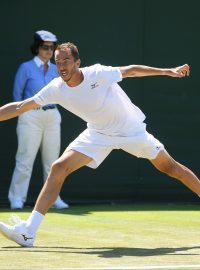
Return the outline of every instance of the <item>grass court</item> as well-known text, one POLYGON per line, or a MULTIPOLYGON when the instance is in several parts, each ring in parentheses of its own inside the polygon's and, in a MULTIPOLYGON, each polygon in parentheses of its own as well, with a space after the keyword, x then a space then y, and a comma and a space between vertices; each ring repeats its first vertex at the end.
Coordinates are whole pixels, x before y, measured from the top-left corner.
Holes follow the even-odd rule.
MULTIPOLYGON (((172 269, 179 270, 200 269, 200 205, 190 204, 114 204, 112 205, 72 205, 70 209, 66 210, 50 210, 41 226, 37 236, 34 248, 23 248, 12 242, 0 235, 0 269, 18 269, 22 270, 29 269, 33 270, 44 269, 129 269, 172 269)), ((10 209, 0 209, 0 221, 7 222, 12 212, 10 209)), ((27 218, 32 209, 26 208, 21 211, 15 211, 23 220, 27 218)))

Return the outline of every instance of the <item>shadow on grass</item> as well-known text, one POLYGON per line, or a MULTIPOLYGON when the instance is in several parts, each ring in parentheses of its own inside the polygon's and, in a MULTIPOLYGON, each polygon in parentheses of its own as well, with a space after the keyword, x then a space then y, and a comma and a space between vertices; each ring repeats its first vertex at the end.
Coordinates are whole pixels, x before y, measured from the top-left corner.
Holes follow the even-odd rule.
POLYGON ((187 247, 167 248, 169 247, 163 248, 136 248, 118 247, 114 247, 84 248, 80 248, 57 246, 46 247, 44 246, 37 246, 32 248, 28 248, 12 246, 7 246, 9 247, 4 247, 0 248, 0 252, 22 252, 55 253, 69 254, 71 253, 75 254, 96 255, 99 257, 108 258, 118 258, 126 256, 144 257, 153 256, 175 255, 176 256, 189 256, 193 255, 199 256, 200 252, 194 253, 183 253, 187 251, 192 251, 196 249, 200 249, 200 246, 187 247))
MULTIPOLYGON (((84 205, 86 204, 78 205, 73 205, 68 209, 56 210, 58 209, 49 209, 48 213, 54 213, 68 215, 88 215, 94 212, 102 211, 105 212, 129 211, 133 212, 140 211, 199 211, 200 209, 200 205, 195 203, 191 204, 183 203, 162 203, 164 204, 157 203, 153 204, 133 203, 126 203, 128 204, 122 203, 120 204, 114 203, 110 204, 90 204, 84 205)), ((14 212, 18 214, 23 213, 31 213, 31 212, 33 208, 31 207, 25 207, 24 209, 20 210, 12 210, 8 208, 0 208, 0 213, 6 212, 10 213, 14 212)))

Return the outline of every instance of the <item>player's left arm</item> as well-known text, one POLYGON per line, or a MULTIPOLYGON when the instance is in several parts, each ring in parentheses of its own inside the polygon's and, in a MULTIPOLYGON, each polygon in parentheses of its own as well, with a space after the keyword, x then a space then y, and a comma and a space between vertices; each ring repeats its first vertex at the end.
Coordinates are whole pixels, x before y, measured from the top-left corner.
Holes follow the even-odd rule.
POLYGON ((132 65, 119 67, 120 70, 123 78, 132 77, 155 76, 163 75, 165 76, 176 77, 180 78, 184 77, 189 76, 190 70, 190 68, 188 64, 184 64, 184 65, 172 68, 159 68, 142 65, 132 65))

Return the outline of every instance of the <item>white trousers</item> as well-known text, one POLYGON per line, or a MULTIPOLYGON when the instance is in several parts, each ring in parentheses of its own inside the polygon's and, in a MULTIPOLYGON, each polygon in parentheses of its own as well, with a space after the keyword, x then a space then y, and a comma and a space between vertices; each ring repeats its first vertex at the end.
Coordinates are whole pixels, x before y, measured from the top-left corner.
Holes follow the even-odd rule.
POLYGON ((61 120, 61 116, 57 108, 55 109, 51 109, 44 111, 41 107, 40 109, 32 110, 23 114, 19 116, 17 125, 18 147, 16 155, 16 163, 15 168, 13 174, 8 196, 10 202, 14 200, 20 200, 24 203, 26 201, 29 184, 32 172, 33 166, 37 153, 40 147, 41 152, 41 156, 43 168, 43 174, 45 181, 50 170, 52 163, 59 157, 60 151, 61 133, 60 128, 61 120))

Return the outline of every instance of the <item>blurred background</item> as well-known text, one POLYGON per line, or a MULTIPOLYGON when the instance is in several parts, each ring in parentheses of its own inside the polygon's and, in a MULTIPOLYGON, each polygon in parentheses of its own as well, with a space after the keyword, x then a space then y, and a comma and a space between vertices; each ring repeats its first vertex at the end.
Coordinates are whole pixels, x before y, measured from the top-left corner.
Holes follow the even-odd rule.
MULTIPOLYGON (((199 92, 200 26, 200 1, 170 0, 166 1, 156 0, 126 0, 122 1, 110 0, 88 0, 76 1, 60 0, 56 1, 48 0, 33 0, 8 1, 2 0, 0 8, 0 51, 1 55, 0 72, 0 106, 12 101, 13 80, 18 66, 23 62, 32 58, 29 48, 32 42, 33 33, 38 30, 47 30, 56 34, 60 43, 70 41, 78 46, 83 66, 99 63, 106 65, 119 66, 133 64, 142 64, 159 67, 171 67, 188 63, 191 67, 191 77, 182 79, 163 77, 135 78, 126 79, 120 84, 135 104, 141 108, 146 115, 147 130, 162 142, 170 154, 178 161, 192 169, 200 177, 199 155, 200 149, 200 109, 199 104, 200 96, 199 92)), ((162 174, 153 167, 148 160, 139 159, 121 151, 113 151, 110 155, 98 169, 83 168, 69 177, 62 189, 62 198, 71 203, 110 202, 198 202, 199 198, 177 181, 162 174)), ((16 124, 17 118, 0 123, 0 205, 8 205, 7 195, 15 162, 15 156, 17 147, 16 124)), ((59 107, 62 117, 62 152, 73 139, 86 128, 86 123, 59 107)), ((34 167, 27 200, 30 205, 34 203, 43 184, 40 154, 38 154, 34 167)))

